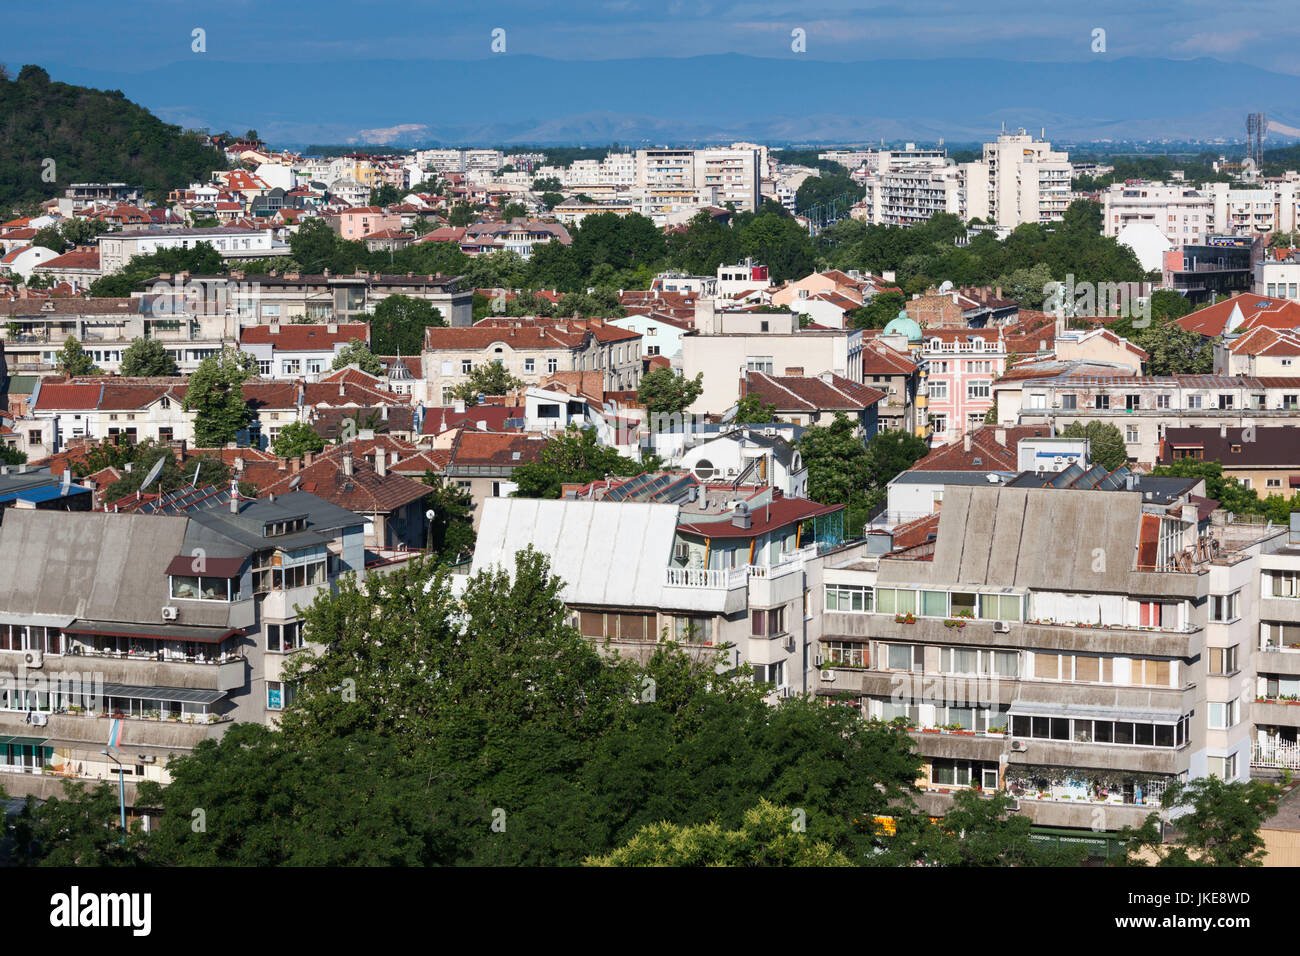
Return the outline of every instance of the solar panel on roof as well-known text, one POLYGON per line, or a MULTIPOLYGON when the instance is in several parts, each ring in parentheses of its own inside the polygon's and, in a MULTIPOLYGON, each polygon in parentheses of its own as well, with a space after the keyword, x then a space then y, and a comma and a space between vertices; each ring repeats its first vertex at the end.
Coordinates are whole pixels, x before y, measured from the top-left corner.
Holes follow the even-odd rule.
POLYGON ((1098 464, 1091 467, 1085 472, 1080 477, 1074 484, 1074 487, 1092 489, 1096 488, 1101 481, 1105 478, 1108 473, 1105 467, 1098 464))
POLYGON ((1083 472, 1077 463, 1072 463, 1047 482, 1048 487, 1060 488, 1066 487, 1073 483, 1083 472))

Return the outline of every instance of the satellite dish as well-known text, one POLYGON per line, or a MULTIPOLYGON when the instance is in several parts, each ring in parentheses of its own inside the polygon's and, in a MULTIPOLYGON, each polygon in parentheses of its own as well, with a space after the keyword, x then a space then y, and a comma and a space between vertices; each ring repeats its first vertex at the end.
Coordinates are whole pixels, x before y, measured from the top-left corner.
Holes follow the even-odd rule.
POLYGON ((146 487, 156 480, 160 474, 165 464, 167 455, 164 455, 158 459, 150 469, 141 485, 139 490, 143 491, 146 487))
POLYGON ((294 490, 301 482, 301 477, 300 475, 293 478, 288 486, 290 491, 294 490))

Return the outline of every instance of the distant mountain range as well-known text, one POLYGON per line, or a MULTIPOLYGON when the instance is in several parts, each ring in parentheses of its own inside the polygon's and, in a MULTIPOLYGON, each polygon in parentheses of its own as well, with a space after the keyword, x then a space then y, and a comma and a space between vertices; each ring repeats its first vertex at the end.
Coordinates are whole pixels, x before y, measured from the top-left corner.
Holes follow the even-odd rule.
MULTIPOLYGON (((199 56, 133 74, 68 64, 47 66, 54 79, 121 91, 170 123, 239 132, 252 127, 272 143, 295 146, 311 143, 468 144, 522 143, 555 145, 717 142, 743 138, 773 143, 866 142, 876 140, 981 141, 1005 126, 1045 132, 1053 142, 1129 139, 1243 138, 1246 113, 1260 111, 1300 127, 1300 77, 1206 59, 1185 61, 1099 56, 1080 62, 1031 63, 989 59, 828 61, 725 55, 684 58, 638 58, 598 61, 503 55, 484 60, 356 61, 309 63, 235 63, 199 56)), ((1274 134, 1271 145, 1293 140, 1274 134)))

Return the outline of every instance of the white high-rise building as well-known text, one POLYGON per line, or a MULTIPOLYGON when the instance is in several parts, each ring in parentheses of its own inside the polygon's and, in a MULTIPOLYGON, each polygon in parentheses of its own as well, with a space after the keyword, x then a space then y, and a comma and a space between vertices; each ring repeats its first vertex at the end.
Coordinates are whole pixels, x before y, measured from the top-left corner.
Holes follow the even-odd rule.
POLYGON ((987 207, 987 212, 979 218, 991 217, 996 225, 1011 228, 1030 222, 1044 223, 1062 219, 1070 200, 1072 169, 1067 153, 1052 150, 1050 143, 1033 137, 1022 130, 1015 134, 1000 134, 996 142, 984 144, 982 161, 965 164, 968 219, 980 215, 975 210, 987 207))
POLYGON ((1152 224, 1174 245, 1202 245, 1211 231, 1214 213, 1214 199, 1185 184, 1143 183, 1113 184, 1102 195, 1103 235, 1115 238, 1127 225, 1152 224))
POLYGON ((697 189, 716 189, 718 204, 733 203, 738 212, 755 212, 760 204, 761 165, 759 148, 715 148, 694 151, 694 184, 697 189))

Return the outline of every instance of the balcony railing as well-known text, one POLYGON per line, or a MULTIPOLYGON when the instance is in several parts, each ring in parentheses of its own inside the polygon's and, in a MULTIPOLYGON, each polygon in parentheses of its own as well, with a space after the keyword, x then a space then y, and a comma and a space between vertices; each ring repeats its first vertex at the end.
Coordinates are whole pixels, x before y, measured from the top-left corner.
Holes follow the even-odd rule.
POLYGON ((745 586, 749 576, 747 567, 728 569, 707 569, 666 567, 665 572, 665 585, 672 587, 683 587, 728 590, 745 586))
POLYGON ((1287 741, 1279 738, 1267 738, 1253 742, 1252 746, 1251 767, 1258 767, 1300 770, 1300 742, 1287 741))

